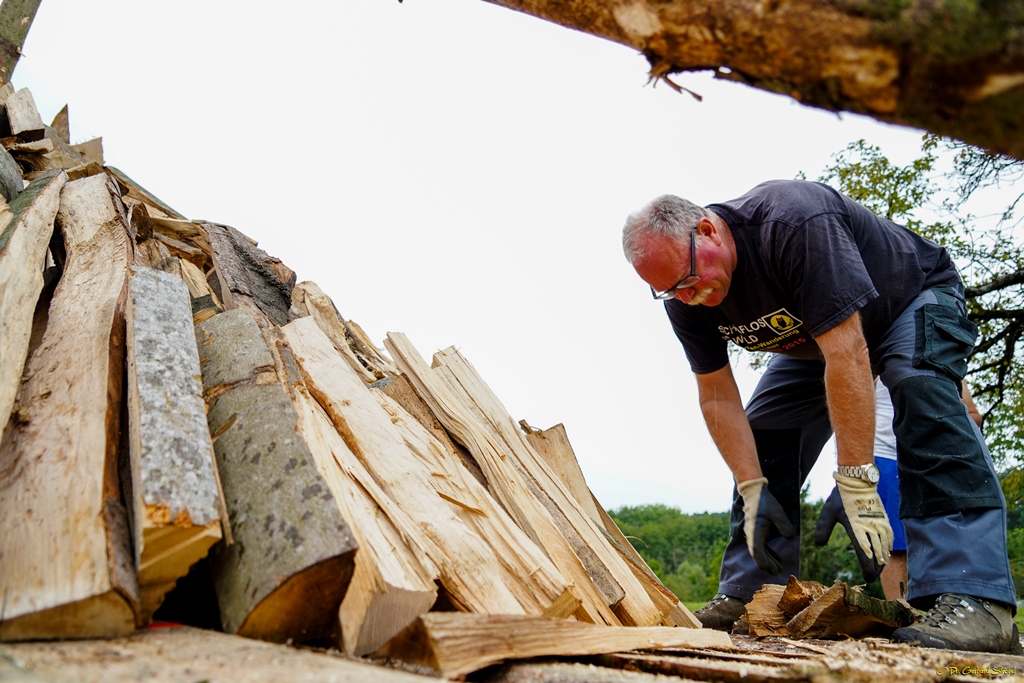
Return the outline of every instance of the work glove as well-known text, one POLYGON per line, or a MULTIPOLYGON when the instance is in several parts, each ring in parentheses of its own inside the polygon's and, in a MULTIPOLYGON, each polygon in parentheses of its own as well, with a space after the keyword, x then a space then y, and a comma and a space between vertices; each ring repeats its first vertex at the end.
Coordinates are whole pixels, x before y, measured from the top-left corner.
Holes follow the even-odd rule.
POLYGON ((893 533, 875 484, 856 478, 848 477, 834 473, 833 477, 838 482, 823 507, 814 532, 814 543, 819 546, 826 545, 837 522, 843 526, 853 543, 860 567, 866 582, 870 582, 879 576, 883 567, 889 560, 893 542, 893 533))
POLYGON ((771 528, 775 527, 784 538, 791 539, 796 536, 796 531, 782 507, 766 487, 768 480, 762 477, 736 484, 744 503, 743 510, 744 518, 743 529, 746 537, 748 549, 756 564, 763 570, 772 574, 778 574, 782 568, 782 558, 768 544, 771 528))

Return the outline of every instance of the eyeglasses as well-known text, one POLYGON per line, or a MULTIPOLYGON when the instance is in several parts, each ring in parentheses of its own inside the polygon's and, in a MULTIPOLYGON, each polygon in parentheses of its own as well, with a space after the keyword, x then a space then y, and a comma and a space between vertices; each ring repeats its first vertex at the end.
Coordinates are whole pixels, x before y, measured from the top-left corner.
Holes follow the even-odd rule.
POLYGON ((655 290, 651 286, 651 291, 655 300, 666 300, 675 298, 679 290, 687 289, 693 287, 701 280, 701 276, 695 273, 695 267, 696 263, 695 258, 695 235, 697 224, 696 222, 691 229, 690 235, 691 253, 691 266, 689 275, 681 279, 669 289, 660 292, 655 290))

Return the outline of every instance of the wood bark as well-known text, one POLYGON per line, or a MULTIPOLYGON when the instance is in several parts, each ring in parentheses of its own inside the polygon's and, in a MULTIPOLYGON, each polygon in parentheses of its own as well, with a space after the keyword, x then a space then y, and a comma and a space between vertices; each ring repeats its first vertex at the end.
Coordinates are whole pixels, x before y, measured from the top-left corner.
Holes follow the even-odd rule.
POLYGON ((21 54, 27 35, 39 6, 41 0, 4 0, 0 5, 0 82, 9 82, 21 54))
POLYGON ((116 469, 124 362, 124 300, 131 249, 117 190, 102 175, 65 184, 57 217, 67 252, 64 272, 51 302, 45 332, 27 364, 20 395, 18 418, 7 425, 0 448, 0 581, 4 611, 0 632, 1 639, 108 637, 133 631, 138 607, 138 586, 131 554, 126 512, 121 505, 116 469))
POLYGON ((676 647, 730 648, 733 644, 727 634, 715 630, 656 627, 613 627, 537 617, 493 616, 450 613, 431 613, 421 617, 412 625, 375 654, 424 667, 439 675, 450 677, 461 676, 508 659, 519 659, 549 655, 566 656, 676 647))
POLYGON ((838 580, 833 586, 790 620, 786 626, 792 638, 824 638, 847 637, 857 638, 870 636, 887 637, 897 628, 908 625, 918 617, 910 607, 895 601, 885 601, 865 596, 858 590, 849 587, 838 580))
POLYGON ((642 53, 650 61, 652 78, 687 71, 713 70, 717 76, 792 98, 804 104, 828 110, 858 113, 886 122, 918 127, 1019 158, 1024 158, 1024 2, 1017 0, 996 3, 898 2, 871 0, 821 3, 808 0, 789 2, 682 0, 488 0, 497 4, 626 45, 642 53))
MULTIPOLYGON (((566 590, 564 578, 545 594, 531 595, 525 605, 520 603, 523 593, 515 587, 530 580, 513 571, 542 571, 561 580, 551 565, 512 566, 512 559, 500 556, 488 542, 488 537, 466 523, 430 485, 435 473, 410 450, 392 420, 312 318, 306 317, 292 322, 284 329, 309 391, 324 409, 360 464, 373 476, 376 503, 386 510, 397 505, 417 525, 407 533, 411 539, 422 537, 427 541, 418 546, 440 570, 440 579, 449 599, 461 610, 486 613, 511 614, 542 613, 566 590)), ((498 527, 489 525, 487 531, 498 532, 498 527)), ((477 509, 478 514, 489 514, 481 509, 477 509)))
POLYGON ((208 420, 229 517, 233 546, 214 549, 212 565, 224 630, 273 641, 326 637, 335 626, 337 612, 351 573, 356 544, 347 523, 304 442, 297 436, 298 420, 288 392, 278 375, 277 364, 250 311, 235 309, 215 316, 195 327, 208 412, 208 420))
POLYGON ((130 281, 127 323, 129 438, 132 484, 131 502, 136 556, 141 594, 141 623, 147 623, 167 592, 222 537, 221 518, 226 521, 208 428, 188 289, 182 280, 153 269, 138 269, 130 281))
POLYGON ((6 225, 0 233, 0 290, 3 294, 0 304, 0 422, 6 422, 13 408, 27 357, 34 313, 37 301, 43 286, 43 274, 46 251, 53 232, 61 191, 68 178, 63 172, 54 171, 36 179, 15 200, 9 210, 0 211, 0 221, 6 225))
POLYGON ((593 560, 585 560, 588 572, 594 578, 607 571, 609 581, 621 587, 624 597, 614 605, 616 614, 623 624, 633 626, 646 626, 660 623, 667 613, 652 602, 647 592, 621 557, 607 541, 595 522, 589 519, 579 505, 534 450, 507 411, 469 362, 452 348, 434 355, 437 371, 447 369, 458 386, 451 386, 455 390, 461 389, 467 402, 478 407, 513 457, 511 461, 524 469, 528 487, 531 479, 550 497, 551 506, 565 518, 564 532, 578 534, 580 543, 573 548, 584 547, 593 553, 593 560))
POLYGON ((207 235, 212 248, 214 264, 220 283, 218 295, 228 309, 243 307, 251 311, 262 328, 285 325, 292 319, 291 310, 292 291, 296 278, 295 273, 289 269, 278 259, 269 255, 243 234, 231 227, 214 224, 204 224, 203 228, 207 235))

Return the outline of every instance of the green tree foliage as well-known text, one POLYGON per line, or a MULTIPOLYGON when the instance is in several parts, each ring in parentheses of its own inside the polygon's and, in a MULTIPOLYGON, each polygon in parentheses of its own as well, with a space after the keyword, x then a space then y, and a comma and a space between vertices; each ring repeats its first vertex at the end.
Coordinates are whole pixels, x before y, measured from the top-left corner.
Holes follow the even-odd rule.
POLYGON ((663 505, 644 505, 632 507, 626 506, 608 512, 650 567, 673 593, 683 601, 709 600, 716 593, 721 560, 729 535, 729 513, 683 514, 679 509, 663 505))
POLYGON ((964 277, 969 318, 979 326, 979 339, 971 356, 968 383, 984 417, 984 431, 998 466, 1009 466, 1024 461, 1024 290, 1024 253, 1016 211, 1023 195, 1003 192, 1004 206, 978 214, 972 212, 978 192, 994 187, 1008 188, 1024 174, 1024 163, 930 135, 923 137, 921 156, 906 166, 895 165, 876 147, 860 139, 832 157, 834 161, 820 178, 879 214, 947 247, 964 277))

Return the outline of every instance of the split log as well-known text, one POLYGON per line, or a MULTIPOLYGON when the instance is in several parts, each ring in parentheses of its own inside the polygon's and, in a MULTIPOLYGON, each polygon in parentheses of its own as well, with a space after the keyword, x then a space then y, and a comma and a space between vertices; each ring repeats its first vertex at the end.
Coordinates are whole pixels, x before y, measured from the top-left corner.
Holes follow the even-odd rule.
POLYGON ((6 226, 0 233, 0 292, 4 292, 0 304, 0 422, 6 423, 22 380, 22 374, 27 358, 34 311, 43 285, 43 272, 47 248, 52 235, 61 192, 68 178, 64 172, 54 171, 33 181, 26 190, 16 197, 10 208, 0 212, 0 222, 6 226))
MULTIPOLYGON (((704 657, 681 657, 668 654, 650 654, 631 653, 627 654, 603 654, 589 659, 594 663, 604 666, 621 668, 672 677, 670 681, 713 681, 717 683, 792 683, 796 681, 829 680, 834 674, 824 662, 813 660, 764 662, 732 661, 733 656, 719 657, 718 653, 705 653, 704 657)), ((879 680, 875 677, 850 677, 841 680, 879 680)))
POLYGON ((194 325, 198 324, 223 311, 220 301, 209 286, 201 270, 190 262, 172 256, 163 260, 158 267, 162 270, 176 276, 185 282, 188 289, 194 325))
POLYGON ((152 217, 164 217, 184 220, 185 216, 179 213, 164 203, 120 170, 112 166, 104 166, 105 170, 120 183, 129 188, 128 196, 145 202, 150 209, 157 209, 156 213, 151 212, 152 217))
POLYGON ((918 617, 913 610, 899 601, 885 601, 865 596, 857 589, 848 587, 844 582, 837 581, 832 587, 789 621, 786 626, 792 638, 807 638, 864 637, 871 636, 888 637, 895 629, 911 624, 918 617))
POLYGON ((786 590, 784 586, 777 584, 765 584, 760 590, 756 591, 750 603, 747 604, 745 616, 749 627, 749 635, 758 637, 769 636, 789 636, 790 632, 787 627, 790 617, 778 605, 786 590))
POLYGON ((828 591, 828 587, 816 581, 802 581, 791 575, 789 580, 776 606, 791 617, 796 615, 828 591))
POLYGON ((507 461, 506 447, 478 422, 461 399, 454 395, 440 376, 431 371, 406 337, 399 333, 387 333, 386 346, 402 372, 407 376, 447 430, 471 452, 487 478, 490 489, 522 530, 542 548, 562 575, 575 585, 582 603, 576 615, 580 620, 613 625, 622 624, 593 585, 584 567, 556 526, 550 514, 530 492, 519 470, 507 461))
POLYGON ((519 421, 528 441, 562 482, 587 515, 596 523, 597 527, 625 561, 658 610, 667 613, 661 625, 701 628, 701 624, 651 570, 600 505, 589 489, 563 425, 559 424, 546 430, 536 430, 523 421, 519 421))
POLYGON ((70 135, 69 112, 68 104, 64 106, 55 116, 50 125, 50 127, 57 136, 65 143, 70 144, 70 135))
POLYGON ((198 267, 202 268, 207 260, 207 255, 203 250, 157 232, 154 236, 163 243, 167 247, 171 254, 189 262, 198 267))
POLYGON ((100 166, 104 166, 104 159, 102 141, 102 137, 97 137, 82 143, 70 145, 71 149, 85 159, 86 163, 94 163, 100 166))
POLYGON ((728 635, 719 631, 660 627, 612 627, 539 617, 474 615, 454 613, 431 613, 421 617, 405 631, 374 654, 423 667, 439 675, 450 677, 461 676, 505 660, 554 655, 567 656, 622 652, 637 649, 654 649, 679 647, 732 648, 732 643, 728 635))
POLYGON ((206 233, 200 225, 192 221, 154 216, 150 216, 154 232, 177 241, 193 246, 201 250, 204 254, 212 255, 213 250, 206 233))
MULTIPOLYGON (((426 483, 431 481, 432 473, 409 449, 388 415, 311 317, 294 320, 284 330, 309 391, 323 408, 358 460, 373 476, 383 493, 402 508, 418 527, 414 533, 429 540, 422 548, 441 571, 440 579, 449 599, 461 610, 497 614, 526 614, 529 607, 537 615, 549 607, 566 589, 564 579, 548 593, 531 597, 527 605, 520 604, 515 586, 524 581, 515 571, 554 571, 549 564, 524 567, 506 565, 511 559, 499 556, 483 537, 466 524, 426 483)), ((379 506, 385 508, 390 502, 375 497, 379 506)))
POLYGON ((609 572, 609 580, 621 587, 625 596, 615 606, 615 613, 624 625, 641 626, 660 624, 668 611, 660 609, 651 601, 647 591, 593 522, 531 446, 499 400, 468 361, 455 348, 436 353, 434 357, 438 370, 447 369, 463 391, 466 400, 477 406, 505 444, 513 459, 527 474, 527 484, 531 478, 538 487, 550 496, 552 507, 565 517, 567 526, 562 528, 579 535, 582 546, 593 552, 595 560, 588 564, 588 574, 597 575, 601 570, 609 572))
POLYGON ((327 636, 336 625, 337 611, 352 571, 356 543, 323 477, 319 474, 306 444, 296 437, 297 417, 288 392, 279 379, 275 361, 252 315, 243 309, 217 315, 195 327, 208 415, 234 545, 214 548, 211 565, 225 631, 273 641, 305 640, 327 636))
POLYGON ((132 480, 133 529, 141 595, 141 623, 147 623, 167 593, 222 535, 223 501, 215 469, 213 449, 208 429, 188 290, 184 282, 168 274, 150 269, 139 269, 130 280, 127 325, 129 437, 132 480))
POLYGON ((127 514, 121 504, 116 472, 124 360, 124 297, 131 249, 119 197, 103 175, 67 183, 62 190, 57 218, 67 250, 65 269, 49 309, 49 318, 40 345, 29 358, 19 398, 18 419, 7 426, 0 451, 0 587, 4 609, 0 639, 109 637, 133 631, 138 607, 138 586, 128 537, 127 514))
POLYGON ((400 405, 379 390, 373 388, 372 392, 410 449, 430 471, 429 483, 439 496, 446 501, 463 523, 491 545, 501 561, 506 583, 515 594, 526 614, 563 618, 571 616, 580 606, 580 599, 552 563, 469 471, 450 444, 439 441, 400 405))
POLYGON ((351 656, 362 656, 376 649, 407 626, 418 616, 428 611, 437 598, 438 568, 421 547, 423 543, 420 532, 401 506, 387 497, 335 429, 329 417, 309 394, 304 384, 300 382, 289 382, 299 417, 300 433, 308 445, 320 471, 347 520, 358 544, 352 578, 341 604, 339 613, 341 649, 351 656))
POLYGON ((214 224, 202 224, 212 248, 214 265, 219 281, 218 294, 227 309, 244 307, 251 311, 262 328, 285 325, 292 319, 291 310, 292 290, 296 281, 295 273, 289 269, 278 259, 269 255, 243 234, 231 227, 214 224))
POLYGON ((43 136, 44 124, 41 118, 31 93, 27 88, 23 88, 8 97, 5 104, 11 135, 18 137, 26 141, 31 140, 40 140, 43 136))
POLYGON ((355 372, 368 384, 384 376, 383 372, 378 374, 370 370, 366 359, 358 359, 350 345, 349 339, 351 334, 332 300, 313 282, 306 281, 296 285, 293 290, 292 299, 296 308, 306 315, 312 317, 355 372))

